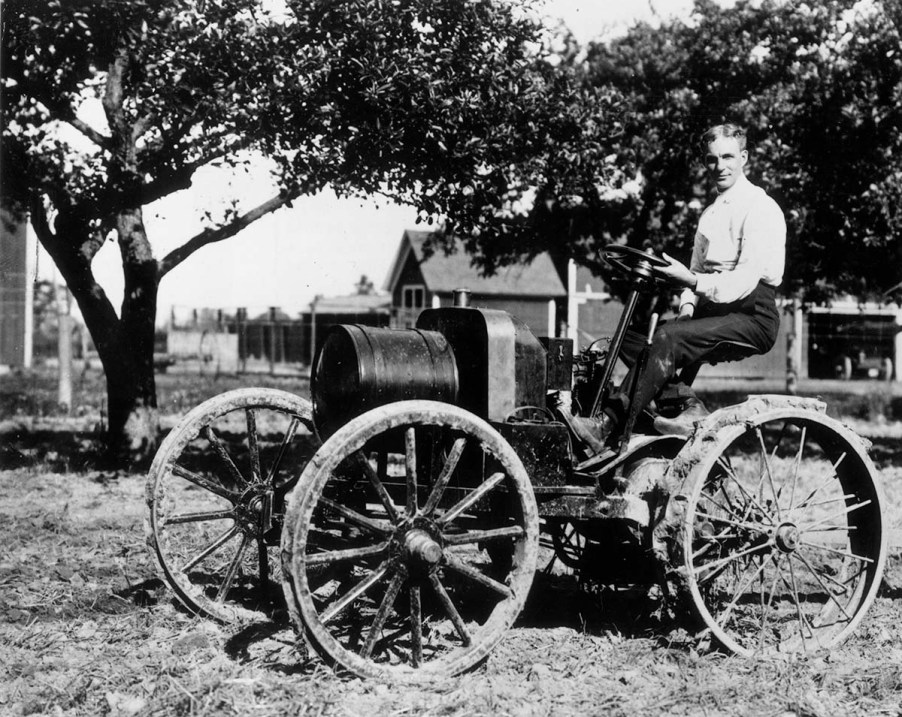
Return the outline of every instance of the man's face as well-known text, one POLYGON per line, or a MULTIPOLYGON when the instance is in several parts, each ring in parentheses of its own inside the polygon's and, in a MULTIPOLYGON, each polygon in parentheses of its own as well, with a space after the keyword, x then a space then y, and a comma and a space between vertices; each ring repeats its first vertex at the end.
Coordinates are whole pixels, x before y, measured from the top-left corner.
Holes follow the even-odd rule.
POLYGON ((708 145, 705 161, 705 165, 709 176, 716 186, 719 192, 723 192, 733 186, 738 179, 743 173, 743 169, 748 159, 748 151, 740 148, 739 140, 735 138, 719 137, 708 145))

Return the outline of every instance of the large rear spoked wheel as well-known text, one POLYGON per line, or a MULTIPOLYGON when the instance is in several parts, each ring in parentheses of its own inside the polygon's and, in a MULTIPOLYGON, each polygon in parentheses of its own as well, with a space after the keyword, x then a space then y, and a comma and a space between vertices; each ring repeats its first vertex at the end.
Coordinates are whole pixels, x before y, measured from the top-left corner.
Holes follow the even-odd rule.
POLYGON ((197 406, 169 433, 159 449, 148 476, 146 492, 147 501, 146 538, 160 575, 189 610, 225 621, 260 618, 281 607, 281 566, 276 550, 280 537, 286 496, 318 444, 313 425, 310 401, 287 392, 263 387, 228 391, 197 406))
POLYGON ((285 595, 293 621, 325 660, 360 675, 392 680, 415 681, 447 677, 468 670, 484 659, 519 614, 532 582, 538 552, 538 519, 534 496, 520 458, 494 428, 471 413, 451 405, 429 401, 404 401, 377 408, 351 421, 331 437, 311 460, 291 497, 282 544, 285 595), (495 542, 510 550, 511 560, 495 565, 483 548, 495 542))
POLYGON ((875 470, 860 439, 837 422, 813 411, 777 410, 721 429, 698 465, 692 470, 692 487, 681 532, 681 549, 692 606, 711 633, 723 646, 737 653, 813 651, 834 646, 852 633, 875 598, 883 569, 886 547, 883 532, 883 499, 875 470))

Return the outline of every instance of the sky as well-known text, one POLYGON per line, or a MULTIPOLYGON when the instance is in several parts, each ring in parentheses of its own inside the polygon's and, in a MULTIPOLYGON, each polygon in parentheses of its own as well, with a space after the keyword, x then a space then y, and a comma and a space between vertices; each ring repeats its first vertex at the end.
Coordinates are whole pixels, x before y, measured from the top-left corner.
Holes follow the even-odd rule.
MULTIPOLYGON (((194 307, 229 310, 244 306, 252 316, 274 305, 291 315, 307 310, 315 295, 335 296, 353 293, 355 284, 364 274, 382 289, 405 228, 415 228, 416 211, 408 207, 362 199, 338 199, 329 192, 296 200, 293 204, 255 222, 236 237, 201 249, 161 280, 158 301, 158 323, 164 323, 174 311, 176 317, 186 317, 194 307)), ((241 173, 231 176, 223 171, 206 171, 195 178, 194 187, 145 208, 145 224, 157 259, 203 229, 200 209, 221 206, 220 196, 240 196, 244 210, 273 196, 271 187, 258 175, 241 173)), ((545 9, 549 23, 564 22, 580 42, 617 32, 638 19, 654 21, 655 17, 686 16, 692 5, 691 0, 546 0, 545 9)), ((95 274, 118 310, 122 296, 121 266, 117 244, 111 241, 99 252, 94 262, 95 274)), ((38 258, 38 274, 48 277, 53 276, 52 262, 45 253, 38 258)))

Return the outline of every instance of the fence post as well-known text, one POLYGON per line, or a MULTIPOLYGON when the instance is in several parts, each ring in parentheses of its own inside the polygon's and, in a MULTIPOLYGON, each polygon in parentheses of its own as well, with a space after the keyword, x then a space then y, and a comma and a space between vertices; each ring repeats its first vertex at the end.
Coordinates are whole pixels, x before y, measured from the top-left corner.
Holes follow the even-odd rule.
POLYGON ((247 370, 247 356, 248 352, 247 343, 247 309, 243 307, 238 307, 236 314, 240 372, 245 374, 247 370))
POLYGON ((796 297, 790 302, 791 322, 791 329, 787 334, 786 390, 789 395, 796 395, 798 387, 798 380, 801 374, 802 358, 802 332, 803 314, 800 301, 796 297))
POLYGON ((270 331, 269 352, 269 372, 271 376, 275 374, 276 351, 277 343, 276 339, 277 321, 277 307, 270 307, 269 312, 269 327, 270 331))
POLYGON ((69 414, 72 404, 72 351, 71 328, 72 317, 67 314, 60 314, 58 318, 58 352, 59 370, 58 403, 62 410, 69 414))

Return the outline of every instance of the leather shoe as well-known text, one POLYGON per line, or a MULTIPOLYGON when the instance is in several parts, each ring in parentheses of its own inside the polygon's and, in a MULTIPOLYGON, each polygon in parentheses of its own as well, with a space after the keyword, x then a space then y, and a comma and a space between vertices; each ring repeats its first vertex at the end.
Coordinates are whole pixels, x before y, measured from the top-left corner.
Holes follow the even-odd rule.
POLYGON ((602 412, 598 418, 578 416, 573 416, 569 410, 562 406, 558 406, 556 412, 561 419, 568 427, 571 433, 590 455, 599 454, 605 450, 605 443, 615 427, 615 421, 606 413, 602 412))
POLYGON ((656 417, 653 422, 654 428, 663 435, 674 435, 688 437, 694 432, 696 424, 711 414, 701 400, 695 397, 687 399, 683 412, 672 418, 667 418, 660 416, 656 417))

